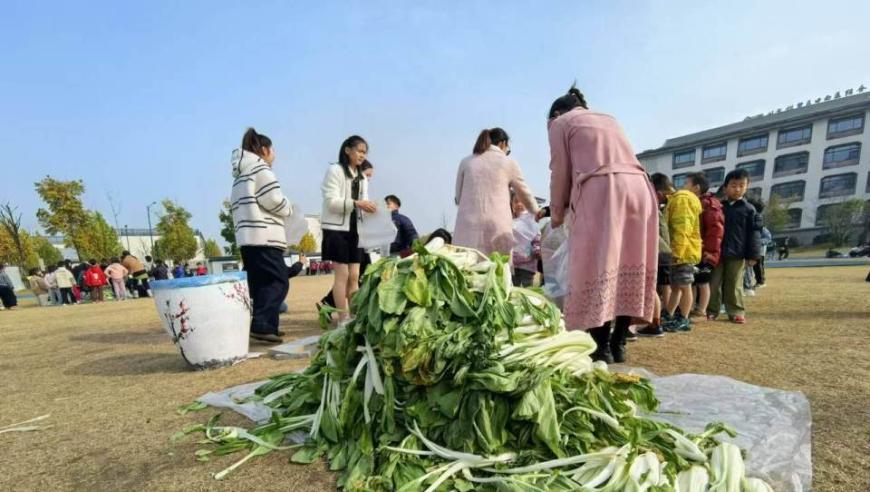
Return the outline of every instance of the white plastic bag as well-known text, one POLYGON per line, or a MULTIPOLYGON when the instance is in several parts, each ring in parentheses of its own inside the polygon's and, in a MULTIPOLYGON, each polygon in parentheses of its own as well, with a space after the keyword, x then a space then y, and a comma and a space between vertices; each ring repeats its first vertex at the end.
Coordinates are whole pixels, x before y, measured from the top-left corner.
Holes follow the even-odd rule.
POLYGON ((284 219, 285 233, 285 238, 288 245, 298 245, 305 234, 309 232, 308 227, 308 223, 304 215, 297 205, 291 203, 291 214, 284 219))
POLYGON ((358 228, 359 238, 359 247, 363 249, 382 249, 386 248, 385 254, 389 256, 389 245, 394 242, 397 234, 397 229, 392 220, 391 212, 386 206, 382 206, 374 213, 362 213, 358 228))
POLYGON ((567 295, 568 291, 568 287, 570 263, 570 252, 569 241, 565 240, 552 255, 548 260, 543 262, 544 276, 544 292, 549 298, 561 306, 561 299, 567 295))

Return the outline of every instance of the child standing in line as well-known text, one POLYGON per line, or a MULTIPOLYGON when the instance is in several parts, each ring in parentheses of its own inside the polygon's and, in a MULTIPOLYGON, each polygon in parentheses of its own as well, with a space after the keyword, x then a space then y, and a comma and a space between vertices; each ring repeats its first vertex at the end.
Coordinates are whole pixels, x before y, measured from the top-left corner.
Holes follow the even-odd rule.
POLYGON ((707 308, 707 320, 714 320, 718 316, 721 304, 724 303, 729 319, 732 323, 741 324, 746 323, 742 284, 745 266, 752 267, 761 255, 760 231, 762 227, 761 218, 753 206, 743 199, 749 185, 749 174, 744 168, 729 172, 726 176, 724 185, 725 197, 723 201, 724 233, 721 250, 721 261, 713 270, 711 278, 711 293, 710 302, 707 308))
POLYGON ((106 269, 104 273, 111 281, 115 298, 117 301, 127 300, 127 290, 125 284, 125 279, 130 272, 127 268, 122 265, 119 258, 114 257, 111 264, 106 269))
POLYGON ((43 307, 49 305, 49 286, 45 281, 44 277, 36 267, 30 270, 30 275, 28 279, 31 290, 37 299, 38 304, 43 307))
POLYGON ((2 299, 2 307, 11 310, 17 308, 17 298, 14 292, 14 285, 11 279, 5 271, 5 265, 0 262, 0 299, 2 299))
POLYGON ((88 263, 90 265, 84 273, 84 285, 90 289, 90 297, 92 302, 103 302, 103 286, 107 284, 106 277, 103 271, 97 263, 95 259, 91 259, 88 263))
POLYGON ((513 226, 514 246, 512 250, 512 261, 514 270, 513 277, 513 285, 519 287, 531 287, 537 270, 538 260, 541 256, 541 233, 533 215, 527 211, 519 197, 514 194, 512 198, 512 209, 514 216, 513 226))
POLYGON ((693 304, 694 267, 701 261, 700 217, 702 210, 701 202, 698 197, 700 188, 706 183, 706 177, 701 173, 688 174, 684 187, 669 197, 665 213, 671 240, 672 263, 670 269, 671 296, 666 306, 668 316, 663 321, 663 328, 670 332, 688 331, 692 328, 688 317, 693 304), (678 306, 681 312, 675 312, 678 306))
POLYGON ((721 249, 724 232, 724 219, 721 202, 713 193, 709 192, 709 184, 704 175, 703 181, 699 180, 700 187, 697 191, 702 205, 701 221, 702 253, 701 258, 695 278, 697 293, 696 309, 692 311, 691 316, 706 319, 706 312, 710 297, 710 283, 712 271, 720 262, 721 249))
POLYGON ((71 272, 65 267, 65 262, 62 261, 57 263, 57 269, 54 273, 54 277, 57 285, 60 291, 60 296, 64 305, 74 305, 78 303, 73 293, 73 287, 76 282, 75 278, 71 272))
POLYGON ((57 268, 54 264, 47 267, 47 272, 44 279, 49 289, 49 297, 51 305, 58 306, 62 305, 63 302, 60 291, 58 287, 55 275, 57 268))

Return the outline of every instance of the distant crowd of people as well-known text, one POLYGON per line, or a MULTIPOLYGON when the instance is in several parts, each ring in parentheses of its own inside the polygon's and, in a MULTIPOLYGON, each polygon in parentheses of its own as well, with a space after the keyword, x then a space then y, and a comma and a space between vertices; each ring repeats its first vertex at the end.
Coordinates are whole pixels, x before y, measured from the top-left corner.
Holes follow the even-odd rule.
MULTIPOLYGON (((128 251, 123 251, 120 257, 106 258, 100 260, 92 259, 86 262, 75 262, 64 260, 48 266, 43 270, 36 268, 30 270, 26 279, 30 289, 40 306, 65 306, 74 305, 84 302, 102 302, 110 298, 119 301, 135 298, 151 296, 150 281, 208 275, 207 267, 200 261, 193 267, 183 262, 171 268, 161 259, 154 259, 146 255, 144 263, 128 251)), ((16 309, 18 302, 12 282, 5 270, 4 266, 0 263, 0 298, 5 309, 16 309)))

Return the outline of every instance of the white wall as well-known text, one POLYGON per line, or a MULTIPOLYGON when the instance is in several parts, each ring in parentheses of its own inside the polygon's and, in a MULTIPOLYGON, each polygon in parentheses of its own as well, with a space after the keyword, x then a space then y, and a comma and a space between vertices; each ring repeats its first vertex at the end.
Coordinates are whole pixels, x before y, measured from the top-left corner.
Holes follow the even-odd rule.
POLYGON ((727 140, 727 156, 725 160, 700 165, 703 144, 715 143, 715 139, 696 146, 696 162, 694 166, 673 170, 672 165, 673 153, 671 152, 641 159, 642 163, 650 173, 661 172, 672 177, 676 174, 704 171, 719 167, 725 167, 725 173, 736 168, 737 164, 763 159, 765 163, 764 180, 755 180, 749 187, 761 186, 763 200, 769 200, 771 187, 777 184, 800 180, 806 181, 803 201, 793 203, 792 208, 802 208, 801 228, 815 228, 816 210, 819 205, 837 202, 852 198, 869 199, 870 195, 866 189, 870 164, 870 114, 865 112, 864 132, 861 134, 827 140, 828 117, 814 121, 811 142, 807 144, 777 149, 777 138, 779 127, 768 130, 768 148, 766 152, 737 157, 738 137, 727 140), (859 164, 850 166, 831 169, 822 169, 824 153, 827 147, 860 141, 862 146, 859 164), (819 199, 821 178, 845 173, 857 173, 856 192, 852 196, 819 199), (807 173, 773 178, 775 158, 781 155, 809 151, 809 161, 807 173))

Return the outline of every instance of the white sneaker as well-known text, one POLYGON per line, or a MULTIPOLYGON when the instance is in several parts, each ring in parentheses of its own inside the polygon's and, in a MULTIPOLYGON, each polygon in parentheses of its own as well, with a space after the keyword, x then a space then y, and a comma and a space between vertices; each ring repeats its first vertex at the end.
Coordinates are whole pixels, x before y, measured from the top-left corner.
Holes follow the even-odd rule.
POLYGON ((756 293, 754 289, 744 289, 744 295, 747 296, 751 297, 756 295, 756 293))

